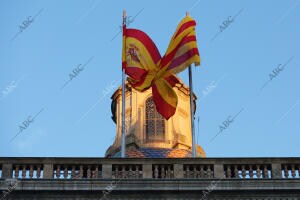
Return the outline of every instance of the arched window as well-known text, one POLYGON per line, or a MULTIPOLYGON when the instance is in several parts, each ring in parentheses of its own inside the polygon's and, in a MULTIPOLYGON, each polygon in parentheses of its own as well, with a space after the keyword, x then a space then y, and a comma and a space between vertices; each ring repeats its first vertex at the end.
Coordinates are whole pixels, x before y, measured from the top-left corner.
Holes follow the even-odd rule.
POLYGON ((153 141, 164 141, 165 139, 165 121, 164 119, 157 111, 152 97, 151 97, 146 100, 146 141, 150 142, 153 141))

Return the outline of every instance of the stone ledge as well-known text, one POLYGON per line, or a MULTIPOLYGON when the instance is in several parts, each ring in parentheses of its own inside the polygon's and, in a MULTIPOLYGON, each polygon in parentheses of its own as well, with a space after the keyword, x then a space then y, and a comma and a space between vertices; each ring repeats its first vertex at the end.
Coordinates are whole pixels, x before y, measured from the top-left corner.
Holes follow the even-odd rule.
MULTIPOLYGON (((192 179, 158 180, 148 179, 133 180, 125 179, 120 180, 114 179, 72 180, 60 180, 50 179, 30 180, 18 179, 15 191, 101 191, 107 189, 107 187, 112 186, 114 191, 180 191, 195 191, 212 189, 215 191, 254 191, 259 190, 261 191, 266 190, 281 191, 288 190, 292 191, 296 190, 300 192, 300 179, 267 179, 245 180, 233 179, 229 180, 207 179, 196 180, 192 179)), ((0 178, 0 190, 7 190, 9 186, 9 181, 0 178)))

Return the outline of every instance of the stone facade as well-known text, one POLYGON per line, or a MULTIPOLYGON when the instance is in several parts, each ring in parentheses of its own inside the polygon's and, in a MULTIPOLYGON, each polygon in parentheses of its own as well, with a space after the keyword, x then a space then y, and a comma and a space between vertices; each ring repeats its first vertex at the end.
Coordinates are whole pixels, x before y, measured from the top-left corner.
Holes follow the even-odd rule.
POLYGON ((236 200, 240 199, 247 200, 296 200, 300 199, 300 158, 208 158, 156 159, 128 158, 122 159, 106 158, 0 158, 0 189, 2 195, 0 199, 5 195, 5 199, 84 199, 190 199, 236 200))

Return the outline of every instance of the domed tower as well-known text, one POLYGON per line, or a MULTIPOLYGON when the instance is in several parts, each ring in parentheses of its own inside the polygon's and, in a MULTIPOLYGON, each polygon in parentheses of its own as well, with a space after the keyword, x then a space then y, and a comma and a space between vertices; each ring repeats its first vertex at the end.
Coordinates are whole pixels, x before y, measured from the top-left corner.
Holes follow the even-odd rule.
MULTIPOLYGON (((126 157, 162 158, 172 157, 173 158, 192 157, 192 138, 190 109, 189 96, 189 88, 181 82, 175 86, 174 89, 178 97, 178 103, 175 115, 168 120, 165 120, 157 111, 153 100, 151 88, 143 92, 140 92, 131 87, 129 83, 126 83, 126 117, 125 121, 126 137, 126 157)), ((114 143, 106 150, 106 157, 120 157, 121 151, 122 115, 122 90, 120 86, 114 93, 111 98, 112 100, 111 108, 113 121, 116 123, 116 135, 114 143)), ((205 151, 199 146, 197 146, 197 157, 205 157, 205 151)), ((194 104, 196 108, 196 97, 194 94, 194 104)))

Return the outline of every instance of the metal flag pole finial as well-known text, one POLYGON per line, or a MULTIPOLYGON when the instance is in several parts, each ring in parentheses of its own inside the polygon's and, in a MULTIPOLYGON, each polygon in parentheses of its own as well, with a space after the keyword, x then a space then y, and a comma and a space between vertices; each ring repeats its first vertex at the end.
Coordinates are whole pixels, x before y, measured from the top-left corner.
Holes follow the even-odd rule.
MULTIPOLYGON (((121 157, 124 158, 125 158, 125 104, 126 106, 125 101, 125 80, 126 76, 125 74, 125 70, 126 69, 122 68, 122 129, 121 146, 121 157)), ((126 25, 126 10, 124 10, 123 13, 123 25, 126 25)))

